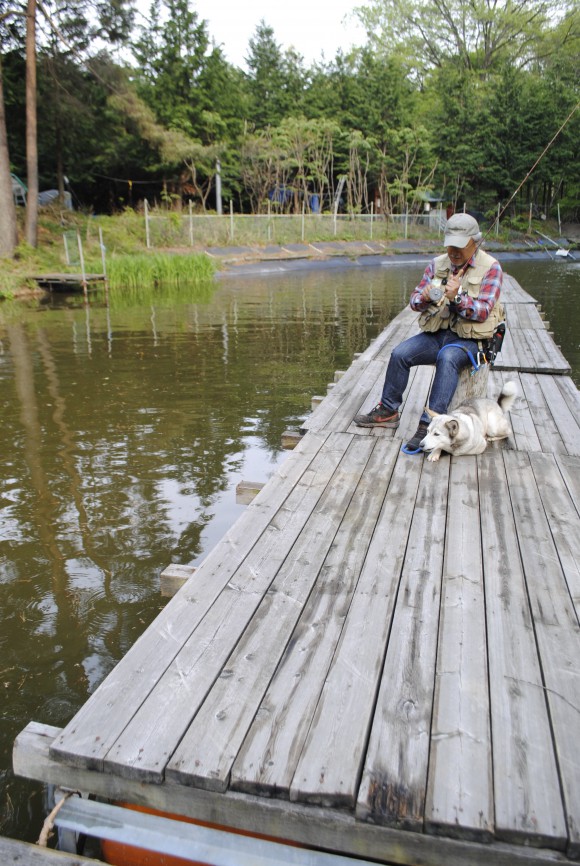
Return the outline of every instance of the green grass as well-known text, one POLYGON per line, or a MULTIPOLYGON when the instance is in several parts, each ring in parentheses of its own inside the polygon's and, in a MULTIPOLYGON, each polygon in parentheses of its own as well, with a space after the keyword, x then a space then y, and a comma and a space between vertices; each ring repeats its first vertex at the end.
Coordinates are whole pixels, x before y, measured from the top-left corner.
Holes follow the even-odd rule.
POLYGON ((107 261, 107 276, 111 290, 145 289, 160 286, 174 286, 211 281, 215 271, 214 264, 203 254, 138 253, 133 255, 116 255, 107 261))

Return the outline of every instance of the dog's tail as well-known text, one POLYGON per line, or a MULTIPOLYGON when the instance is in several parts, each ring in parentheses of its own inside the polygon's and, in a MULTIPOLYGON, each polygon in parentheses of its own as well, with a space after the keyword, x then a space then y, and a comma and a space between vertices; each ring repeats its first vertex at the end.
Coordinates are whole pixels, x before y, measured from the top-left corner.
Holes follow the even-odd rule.
POLYGON ((518 391, 515 381, 507 381, 504 385, 497 401, 503 412, 508 412, 514 404, 518 391))

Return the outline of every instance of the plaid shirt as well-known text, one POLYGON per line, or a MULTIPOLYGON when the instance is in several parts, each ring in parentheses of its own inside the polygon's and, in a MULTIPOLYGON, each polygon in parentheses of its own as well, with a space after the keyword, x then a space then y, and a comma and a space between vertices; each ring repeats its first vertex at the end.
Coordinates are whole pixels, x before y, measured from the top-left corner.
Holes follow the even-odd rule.
MULTIPOLYGON (((481 283, 477 299, 473 298, 466 293, 461 293, 459 303, 450 302, 451 310, 463 318, 480 322, 484 322, 499 299, 503 277, 502 267, 496 261, 486 273, 481 283)), ((427 308, 430 302, 421 297, 423 289, 433 278, 435 271, 434 259, 425 270, 422 280, 412 293, 410 299, 410 305, 413 310, 421 312, 427 308)), ((460 269, 452 266, 451 272, 454 276, 460 269)), ((473 266, 474 256, 469 261, 468 266, 473 266)))

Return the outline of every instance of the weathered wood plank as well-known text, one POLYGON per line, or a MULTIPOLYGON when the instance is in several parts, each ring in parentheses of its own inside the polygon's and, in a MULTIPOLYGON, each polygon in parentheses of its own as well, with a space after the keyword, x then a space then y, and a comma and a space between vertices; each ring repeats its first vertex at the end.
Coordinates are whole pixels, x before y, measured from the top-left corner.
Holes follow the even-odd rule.
POLYGON ((356 375, 346 377, 335 386, 311 415, 306 418, 301 427, 305 431, 317 431, 326 429, 331 426, 334 430, 346 429, 345 425, 337 418, 339 412, 343 415, 347 414, 349 418, 358 412, 360 407, 367 399, 370 389, 374 386, 384 369, 382 363, 378 361, 372 361, 363 365, 357 365, 356 375))
POLYGON ((566 454, 568 453, 566 446, 561 436, 545 398, 536 375, 529 373, 521 373, 520 380, 528 406, 534 421, 537 434, 543 451, 566 454))
POLYGON ((545 845, 563 848, 566 841, 566 830, 556 761, 542 679, 542 675, 510 498, 510 488, 501 455, 487 453, 478 458, 483 565, 485 581, 494 776, 495 831, 498 838, 522 844, 545 845))
POLYGON ((523 335, 526 341, 533 359, 530 365, 530 370, 537 372, 560 374, 570 373, 570 365, 554 342, 548 331, 544 328, 536 329, 530 328, 528 329, 522 329, 519 333, 523 335))
POLYGON ((265 487, 199 567, 196 578, 170 601, 148 630, 138 640, 60 734, 52 746, 54 757, 80 764, 102 768, 105 755, 149 692, 159 680, 197 624, 227 584, 232 575, 293 489, 297 481, 305 475, 311 476, 310 464, 326 440, 326 435, 312 433, 275 472, 276 483, 265 487))
POLYGON ((537 379, 562 441, 566 447, 568 454, 580 456, 580 417, 579 406, 574 403, 570 403, 559 387, 556 380, 557 377, 542 375, 537 379))
POLYGON ((575 457, 556 456, 555 458, 569 493, 574 504, 576 512, 580 514, 580 459, 575 457))
POLYGON ((49 746, 59 734, 59 728, 32 722, 17 737, 14 748, 14 769, 17 775, 78 790, 89 791, 105 799, 121 800, 204 821, 221 823, 227 817, 227 826, 249 832, 284 838, 306 845, 331 851, 339 851, 354 857, 370 857, 380 863, 398 863, 414 866, 420 862, 424 866, 501 866, 564 866, 570 862, 557 852, 498 843, 482 845, 465 841, 434 837, 359 822, 346 812, 237 793, 220 794, 173 784, 148 785, 92 770, 73 767, 50 758, 49 746))
MULTIPOLYGON (((367 439, 348 449, 314 510, 306 527, 292 547, 255 615, 229 658, 223 671, 177 748, 167 767, 166 778, 214 790, 226 790, 232 765, 276 669, 280 661, 285 693, 291 694, 296 680, 287 677, 288 662, 296 648, 299 637, 295 630, 302 613, 308 617, 308 608, 320 593, 333 604, 339 601, 333 587, 340 579, 343 571, 342 557, 348 557, 360 525, 347 519, 354 513, 360 513, 361 501, 358 496, 358 508, 352 507, 353 489, 357 487, 374 447, 373 440, 367 439), (334 559, 336 549, 342 554, 339 563, 334 559)), ((327 609, 321 622, 317 618, 309 626, 316 632, 322 628, 333 611, 327 609)), ((382 501, 370 500, 371 512, 376 517, 382 501)), ((297 653, 307 665, 306 645, 301 645, 297 653)), ((375 473, 381 472, 375 457, 372 467, 375 473)), ((342 603, 348 606, 352 589, 342 603)))
POLYGON ((449 484, 448 511, 450 524, 446 536, 436 674, 436 682, 429 765, 429 774, 425 818, 428 831, 490 841, 492 837, 494 819, 485 614, 476 457, 452 459, 449 484))
POLYGON ((327 556, 318 582, 304 610, 286 653, 267 691, 233 767, 231 787, 259 793, 274 793, 288 796, 291 783, 329 668, 346 620, 361 571, 399 449, 391 440, 374 440, 374 449, 360 484, 356 488, 347 513, 327 556))
MULTIPOLYGON (((389 634, 423 461, 407 459, 403 454, 399 456, 345 623, 338 647, 329 670, 304 747, 297 764, 290 791, 290 799, 326 804, 354 806, 386 647, 389 634)), ((248 775, 247 763, 244 775, 248 775)))
POLYGON ((539 439, 532 414, 525 398, 524 387, 519 374, 514 371, 501 371, 493 370, 489 386, 489 396, 496 400, 504 384, 508 381, 514 381, 518 389, 518 397, 509 414, 509 418, 512 429, 512 435, 508 440, 511 447, 524 451, 542 451, 542 445, 539 439))
POLYGON ((357 816, 365 820, 417 830, 423 827, 435 669, 435 655, 438 625, 446 514, 449 460, 445 458, 434 464, 420 458, 423 469, 419 491, 415 506, 380 689, 357 804, 357 816))
POLYGON ((412 436, 415 432, 424 409, 427 405, 435 369, 433 365, 422 365, 414 369, 414 375, 409 377, 409 384, 403 396, 403 401, 400 424, 395 433, 396 437, 404 441, 412 436))
POLYGON ((502 301, 512 304, 536 304, 535 299, 527 292, 523 288, 513 276, 504 272, 504 276, 502 288, 502 301))
POLYGON ((531 303, 506 303, 506 317, 508 320, 510 329, 532 328, 537 329, 545 329, 545 324, 535 304, 531 303))
POLYGON ((580 623, 580 518, 554 459, 546 455, 530 455, 530 460, 547 518, 570 595, 580 623))
POLYGON ((371 343, 366 350, 361 353, 359 360, 365 362, 376 359, 390 353, 392 348, 412 333, 414 327, 416 327, 417 315, 408 305, 399 313, 371 343))
MULTIPOLYGON (((580 654, 580 630, 541 497, 536 484, 529 457, 519 452, 503 452, 505 461, 528 591, 535 627, 558 761, 568 827, 568 856, 580 857, 580 754, 577 747, 580 737, 580 672, 577 665, 580 654)), ((534 460, 551 460, 548 455, 535 455, 534 460)))
POLYGON ((299 537, 328 486, 352 439, 347 434, 331 434, 283 504, 272 517, 263 533, 194 628, 149 694, 143 694, 130 720, 108 751, 104 764, 108 771, 158 782, 162 779, 166 765, 210 689, 224 668, 233 648, 256 612, 282 564, 299 537))

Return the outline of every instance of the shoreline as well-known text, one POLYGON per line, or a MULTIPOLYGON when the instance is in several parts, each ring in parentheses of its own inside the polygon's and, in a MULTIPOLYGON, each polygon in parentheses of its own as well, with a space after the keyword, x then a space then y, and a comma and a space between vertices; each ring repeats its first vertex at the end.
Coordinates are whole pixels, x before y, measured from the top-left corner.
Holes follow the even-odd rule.
MULTIPOLYGON (((391 242, 367 241, 343 241, 264 246, 210 247, 193 251, 197 254, 204 253, 217 265, 214 278, 219 279, 225 278, 276 275, 315 269, 336 269, 386 266, 390 264, 411 263, 421 263, 442 252, 441 244, 430 240, 400 240, 391 242)), ((490 241, 484 244, 486 250, 500 261, 519 260, 546 260, 547 254, 553 261, 556 257, 567 262, 569 257, 557 257, 544 248, 533 248, 521 242, 507 244, 490 241)), ((11 300, 30 300, 43 298, 53 293, 48 290, 28 285, 24 285, 14 290, 11 300)), ((574 245, 570 249, 573 256, 577 249, 574 245)))

